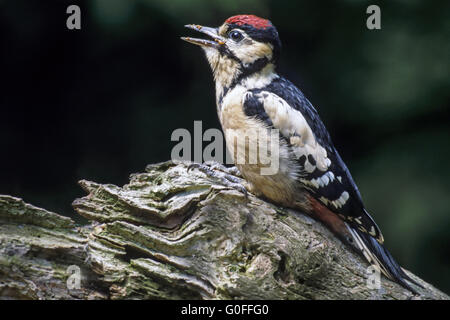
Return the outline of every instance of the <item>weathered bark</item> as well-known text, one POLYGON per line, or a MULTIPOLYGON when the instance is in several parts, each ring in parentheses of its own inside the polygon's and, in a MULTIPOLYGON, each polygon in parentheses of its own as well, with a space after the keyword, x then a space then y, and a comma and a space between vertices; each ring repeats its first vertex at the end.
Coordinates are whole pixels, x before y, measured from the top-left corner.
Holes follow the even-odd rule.
MULTIPOLYGON (((91 221, 90 225, 78 226, 69 218, 26 204, 21 199, 0 195, 0 298, 29 299, 244 299, 407 299, 412 297, 411 293, 382 276, 381 289, 371 289, 366 285, 368 264, 352 252, 319 223, 299 212, 278 207, 251 195, 247 197, 235 190, 228 189, 195 170, 187 172, 187 164, 168 162, 149 166, 145 173, 131 175, 130 183, 121 188, 114 185, 103 185, 86 181, 79 182, 88 193, 86 197, 74 201, 73 206, 77 212, 91 221), (78 266, 82 277, 79 289, 68 286, 69 266, 78 266)), ((448 299, 448 296, 411 274, 426 289, 419 289, 422 299, 448 299)))

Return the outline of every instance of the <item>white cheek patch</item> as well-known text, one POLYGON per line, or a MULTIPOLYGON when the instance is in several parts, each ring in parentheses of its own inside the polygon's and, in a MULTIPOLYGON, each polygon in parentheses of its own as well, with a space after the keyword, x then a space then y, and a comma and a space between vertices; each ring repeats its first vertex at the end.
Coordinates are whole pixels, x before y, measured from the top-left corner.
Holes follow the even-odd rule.
POLYGON ((265 57, 269 60, 272 60, 272 55, 273 45, 251 40, 247 43, 241 43, 233 44, 228 45, 230 49, 233 53, 241 62, 245 66, 247 66, 259 59, 265 57))
MULTIPOLYGON (((327 156, 327 151, 317 141, 310 127, 300 111, 294 109, 288 105, 286 101, 275 94, 262 90, 261 95, 265 111, 276 129, 279 129, 282 135, 289 138, 289 141, 297 158, 306 157, 304 168, 308 173, 312 173, 316 168, 321 171, 326 172, 331 164, 331 160, 327 156)), ((322 176, 317 183, 320 184, 329 183, 330 176, 326 175, 322 180, 322 176)))

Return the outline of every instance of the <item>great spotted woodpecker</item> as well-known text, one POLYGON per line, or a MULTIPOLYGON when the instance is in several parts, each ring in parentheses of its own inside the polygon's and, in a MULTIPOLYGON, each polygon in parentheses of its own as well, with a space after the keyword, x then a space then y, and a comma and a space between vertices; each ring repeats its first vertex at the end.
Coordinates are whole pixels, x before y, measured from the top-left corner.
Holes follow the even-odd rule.
POLYGON ((280 54, 281 44, 276 28, 270 21, 251 15, 239 15, 228 18, 218 29, 196 25, 185 26, 210 36, 210 40, 187 37, 181 39, 200 46, 204 51, 212 70, 215 82, 217 111, 225 135, 227 147, 231 152, 237 167, 247 182, 246 187, 253 192, 281 205, 305 211, 328 226, 336 235, 359 252, 371 263, 377 265, 387 277, 413 292, 417 293, 407 281, 419 285, 406 274, 383 245, 384 240, 380 229, 366 210, 357 187, 348 169, 335 148, 327 131, 316 110, 299 89, 288 80, 277 74, 275 68, 280 54), (277 172, 269 175, 261 174, 261 162, 251 163, 249 160, 257 148, 252 148, 246 140, 238 139, 243 135, 257 135, 248 140, 261 147, 271 143, 267 131, 277 128, 279 136, 277 154, 279 166, 277 172), (245 161, 236 161, 240 157, 245 161))

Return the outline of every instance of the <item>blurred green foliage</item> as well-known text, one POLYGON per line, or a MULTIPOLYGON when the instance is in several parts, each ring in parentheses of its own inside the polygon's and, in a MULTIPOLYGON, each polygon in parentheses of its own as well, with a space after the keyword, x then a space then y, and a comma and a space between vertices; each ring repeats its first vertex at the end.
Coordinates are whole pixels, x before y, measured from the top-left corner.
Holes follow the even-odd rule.
POLYGON ((10 193, 47 208, 74 215, 68 204, 74 197, 83 195, 74 182, 82 178, 119 184, 125 183, 130 172, 141 171, 147 163, 168 160, 174 143, 170 141, 171 131, 181 127, 193 130, 193 120, 203 120, 203 128, 219 127, 215 111, 214 87, 208 66, 200 50, 181 41, 179 37, 191 33, 182 27, 189 22, 218 27, 229 15, 250 13, 269 18, 278 29, 284 47, 279 70, 301 88, 318 110, 358 185, 367 206, 384 233, 387 246, 402 265, 445 291, 450 292, 450 137, 450 1, 409 1, 403 0, 379 2, 382 17, 381 30, 370 31, 365 26, 369 1, 213 0, 161 0, 17 1, 0 1, 3 48, 2 70, 9 81, 3 92, 4 120, 1 127, 2 150, 9 150, 3 158, 0 193, 10 193), (82 10, 82 31, 65 31, 65 5, 78 3, 82 10), (33 96, 33 103, 25 99, 21 94, 33 96), (34 141, 31 148, 32 135, 39 135, 39 141, 34 141), (45 127, 34 123, 47 120, 45 127), (42 179, 50 181, 42 186, 42 179))

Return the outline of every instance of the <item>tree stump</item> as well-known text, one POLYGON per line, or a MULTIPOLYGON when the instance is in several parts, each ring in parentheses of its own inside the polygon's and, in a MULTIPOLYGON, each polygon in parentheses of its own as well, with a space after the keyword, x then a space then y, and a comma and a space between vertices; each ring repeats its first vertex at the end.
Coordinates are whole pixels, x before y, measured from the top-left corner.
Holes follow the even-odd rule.
POLYGON ((236 190, 229 189, 196 170, 187 171, 188 163, 172 161, 148 166, 145 173, 131 175, 129 184, 122 187, 86 181, 79 182, 88 195, 73 202, 74 209, 91 223, 78 227, 71 219, 25 203, 20 199, 9 196, 0 196, 0 299, 412 299, 450 299, 447 295, 410 273, 409 275, 424 286, 419 297, 415 297, 407 290, 381 276, 381 289, 371 289, 367 284, 369 264, 347 247, 322 225, 301 212, 276 206, 250 194, 246 196, 236 190))

